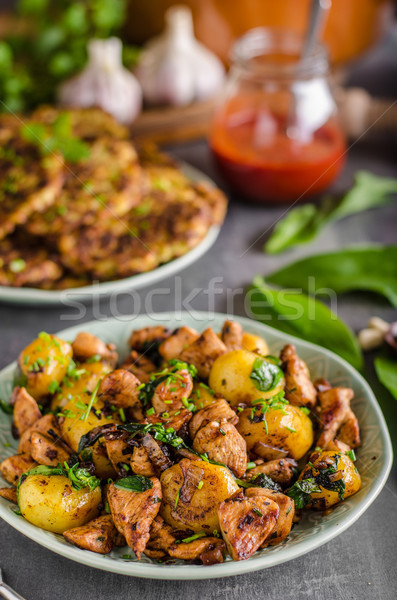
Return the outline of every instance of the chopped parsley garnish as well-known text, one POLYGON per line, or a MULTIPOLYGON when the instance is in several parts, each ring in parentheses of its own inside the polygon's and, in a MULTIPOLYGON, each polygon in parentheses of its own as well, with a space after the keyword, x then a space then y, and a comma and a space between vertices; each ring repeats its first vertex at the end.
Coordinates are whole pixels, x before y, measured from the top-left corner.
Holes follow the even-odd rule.
POLYGON ((250 377, 255 387, 259 390, 264 392, 272 390, 276 387, 283 377, 283 371, 278 366, 259 357, 254 362, 250 377))
POLYGON ((174 506, 174 510, 176 510, 176 508, 177 508, 180 496, 181 488, 179 488, 177 493, 174 506))
POLYGON ((305 415, 309 415, 310 413, 310 412, 309 408, 305 407, 306 406, 301 406, 300 409, 305 415))
POLYGON ((207 533, 203 531, 201 531, 187 538, 182 539, 183 544, 184 543, 188 543, 200 538, 208 536, 207 535, 207 533))
POLYGON ((201 490, 204 484, 204 483, 201 479, 201 482, 200 480, 197 486, 198 489, 201 490))
POLYGON ((254 507, 252 510, 257 516, 262 517, 263 515, 263 513, 258 509, 254 507))
POLYGON ((101 381, 102 380, 98 380, 98 381, 88 403, 87 409, 82 419, 83 421, 87 420, 90 413, 92 407, 95 401, 98 391, 101 381))
POLYGON ((354 449, 352 449, 350 450, 345 452, 345 455, 349 457, 352 462, 354 462, 356 461, 356 457, 354 449))
POLYGON ((48 387, 48 390, 50 394, 54 394, 59 388, 60 387, 59 383, 55 380, 52 380, 48 387))
POLYGON ((13 407, 8 403, 0 399, 0 408, 4 413, 8 414, 12 414, 13 412, 13 407))

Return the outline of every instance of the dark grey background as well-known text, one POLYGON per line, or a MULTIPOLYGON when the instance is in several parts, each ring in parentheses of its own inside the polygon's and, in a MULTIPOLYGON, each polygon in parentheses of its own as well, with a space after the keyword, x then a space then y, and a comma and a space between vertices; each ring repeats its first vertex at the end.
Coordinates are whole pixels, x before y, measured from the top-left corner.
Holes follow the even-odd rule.
MULTIPOLYGON (((397 518, 397 472, 395 466, 386 486, 370 509, 346 532, 320 549, 289 563, 260 572, 221 580, 186 582, 151 581, 115 575, 79 565, 45 550, 4 523, 0 522, 0 564, 7 582, 28 600, 62 598, 66 600, 83 600, 133 597, 169 600, 176 598, 258 599, 300 600, 309 596, 318 600, 395 600, 397 593, 397 518)), ((222 277, 224 289, 244 288, 256 273, 266 274, 280 266, 305 255, 362 242, 397 243, 397 204, 392 205, 347 219, 328 228, 312 245, 274 257, 264 255, 261 248, 267 235, 261 235, 282 215, 283 209, 253 206, 232 200, 225 224, 215 245, 201 260, 181 273, 182 299, 186 299, 192 288, 206 289, 211 277, 222 277)), ((0 305, 0 368, 15 359, 22 348, 42 329, 52 332, 77 323, 66 319, 75 316, 77 311, 58 308, 21 307, 0 305)), ((393 99, 397 97, 397 32, 353 69, 350 82, 366 86, 373 92, 393 99)), ((397 177, 395 135, 393 140, 374 140, 357 144, 350 150, 347 167, 334 188, 342 190, 351 185, 353 174, 359 169, 368 169, 376 173, 397 177)), ((347 294, 338 299, 338 314, 356 330, 364 326, 371 315, 378 315, 390 321, 397 319, 396 312, 382 299, 373 295, 347 294)), ((368 356, 366 374, 377 396, 389 425, 394 443, 397 444, 396 403, 375 378, 372 365, 372 356, 368 356)), ((174 155, 198 167, 219 181, 214 171, 206 143, 200 142, 172 149, 174 155)), ((123 316, 135 312, 131 297, 123 295, 113 305, 107 300, 101 302, 99 308, 103 316, 114 314, 115 306, 123 316)), ((156 287, 171 288, 167 295, 157 296, 153 304, 156 310, 173 310, 175 280, 166 280, 156 287)), ((202 292, 192 303, 193 308, 207 310, 209 301, 202 292)), ((215 310, 222 312, 226 310, 226 293, 216 297, 215 310)), ((235 305, 235 314, 245 314, 241 298, 235 305)), ((80 322, 91 319, 95 310, 90 306, 80 322)), ((143 305, 151 287, 139 293, 143 305)))

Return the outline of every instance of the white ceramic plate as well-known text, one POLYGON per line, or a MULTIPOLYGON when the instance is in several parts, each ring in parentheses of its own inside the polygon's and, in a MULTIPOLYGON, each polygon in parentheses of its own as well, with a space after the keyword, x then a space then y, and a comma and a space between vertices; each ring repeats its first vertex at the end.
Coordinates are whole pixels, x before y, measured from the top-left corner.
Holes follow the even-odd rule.
MULTIPOLYGON (((156 283, 179 272, 195 262, 209 250, 217 238, 220 230, 220 226, 212 226, 203 240, 194 248, 182 256, 162 265, 151 271, 135 275, 127 278, 64 290, 43 290, 27 287, 19 288, 8 286, 0 286, 0 302, 8 302, 23 305, 52 305, 61 303, 66 300, 70 300, 82 302, 88 302, 94 297, 107 296, 113 293, 118 293, 132 289, 136 290, 156 283)), ((215 185, 209 177, 197 169, 185 163, 181 163, 180 167, 187 176, 194 181, 205 181, 215 185)))
MULTIPOLYGON (((271 353, 275 354, 286 342, 294 342, 300 356, 307 362, 313 377, 326 377, 335 385, 351 386, 355 393, 353 408, 359 420, 362 434, 362 446, 357 453, 357 465, 362 477, 362 487, 357 494, 349 498, 324 517, 321 512, 309 511, 282 544, 259 551, 250 559, 238 562, 228 560, 222 564, 210 566, 190 565, 177 561, 173 564, 159 564, 143 555, 141 562, 135 559, 127 560, 121 557, 127 552, 133 556, 131 549, 121 548, 104 557, 75 547, 65 541, 61 536, 39 529, 14 513, 15 506, 0 497, 0 516, 13 527, 43 546, 61 555, 86 565, 121 574, 157 579, 202 579, 231 576, 267 568, 298 557, 317 548, 343 532, 359 518, 375 499, 386 482, 392 463, 392 449, 387 427, 377 401, 365 380, 346 362, 326 349, 284 334, 269 327, 244 318, 234 317, 247 331, 262 335, 268 342, 271 353)), ((184 313, 177 318, 171 314, 160 314, 136 317, 129 323, 112 319, 106 322, 94 321, 64 330, 59 335, 70 341, 81 330, 91 331, 107 342, 114 342, 117 346, 121 359, 128 353, 127 341, 132 329, 138 329, 150 325, 163 323, 172 329, 182 324, 202 330, 211 325, 216 330, 220 330, 227 315, 216 314, 210 320, 207 313, 196 312, 192 315, 184 313)), ((17 444, 10 434, 11 417, 0 412, 0 460, 16 452, 17 444), (3 448, 8 442, 12 446, 3 448)), ((7 400, 10 396, 16 363, 15 362, 0 372, 0 397, 7 400)))

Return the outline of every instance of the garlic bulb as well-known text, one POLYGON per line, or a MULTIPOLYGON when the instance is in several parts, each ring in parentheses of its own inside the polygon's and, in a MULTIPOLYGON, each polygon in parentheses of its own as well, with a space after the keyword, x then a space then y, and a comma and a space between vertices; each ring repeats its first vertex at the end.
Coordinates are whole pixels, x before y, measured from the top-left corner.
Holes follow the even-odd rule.
POLYGON ((121 123, 128 124, 132 122, 141 110, 142 102, 142 94, 139 84, 136 79, 122 64, 122 42, 117 38, 113 37, 105 40, 91 39, 88 45, 88 63, 85 69, 78 75, 65 82, 60 88, 59 97, 61 104, 68 106, 88 107, 95 106, 99 107, 111 114, 121 123))
POLYGON ((174 6, 166 12, 166 28, 162 35, 151 40, 143 49, 136 73, 142 88, 145 101, 151 104, 167 104, 177 106, 181 106, 196 100, 203 100, 212 96, 220 87, 224 79, 225 72, 221 61, 211 52, 195 39, 194 35, 192 15, 190 9, 184 6, 174 6))

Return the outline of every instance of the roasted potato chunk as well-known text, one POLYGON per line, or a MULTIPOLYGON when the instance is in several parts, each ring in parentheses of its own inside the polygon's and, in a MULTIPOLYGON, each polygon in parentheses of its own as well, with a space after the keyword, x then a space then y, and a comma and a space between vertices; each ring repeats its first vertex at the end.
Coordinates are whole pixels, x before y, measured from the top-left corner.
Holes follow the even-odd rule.
POLYGON ((167 523, 176 528, 193 530, 194 532, 219 530, 219 521, 217 511, 219 504, 237 490, 238 486, 227 468, 215 465, 199 460, 182 459, 179 463, 163 472, 160 479, 163 491, 163 502, 161 506, 161 515, 167 523))
POLYGON ((92 490, 88 486, 78 490, 74 489, 67 476, 59 475, 28 475, 20 483, 18 496, 19 508, 24 518, 33 524, 43 529, 57 533, 62 533, 69 529, 83 525, 97 516, 102 498, 100 485, 92 490))
POLYGON ((14 485, 17 485, 19 479, 22 474, 38 465, 28 454, 19 454, 6 458, 0 465, 0 472, 5 481, 14 485))
POLYGON ((82 526, 67 530, 63 532, 63 536, 71 543, 83 549, 89 550, 101 554, 106 554, 110 552, 114 545, 115 539, 118 534, 117 530, 113 522, 111 515, 103 515, 93 520, 82 526))
POLYGON ((246 409, 240 413, 237 429, 246 441, 248 451, 266 460, 271 460, 288 456, 296 460, 300 459, 310 448, 313 443, 313 427, 310 418, 299 408, 285 403, 281 408, 273 408, 269 407, 267 411, 263 412, 261 406, 246 409))
POLYGON ((161 485, 157 478, 153 477, 151 479, 153 487, 143 492, 135 492, 118 488, 113 482, 109 487, 107 496, 114 523, 118 530, 125 538, 127 543, 134 551, 139 561, 143 552, 150 537, 150 528, 154 519, 159 511, 162 495, 161 485))
POLYGON ((204 379, 208 379, 212 367, 217 358, 227 352, 226 346, 224 344, 218 337, 211 328, 208 328, 192 343, 186 348, 182 352, 180 356, 181 360, 196 366, 200 378, 204 379))
POLYGON ((313 477, 321 492, 313 492, 310 494, 312 499, 308 507, 320 510, 325 510, 354 494, 361 488, 361 478, 359 473, 351 459, 345 453, 332 451, 323 451, 313 453, 309 458, 309 462, 302 471, 299 477, 299 481, 313 477))
POLYGON ((310 372, 305 362, 297 356, 295 345, 287 344, 282 350, 280 354, 280 358, 283 364, 283 368, 285 376, 285 396, 290 403, 296 406, 307 406, 310 410, 316 405, 316 390, 310 378, 310 372))
POLYGON ((257 495, 249 497, 244 497, 243 492, 240 491, 235 494, 221 503, 218 509, 219 521, 222 534, 227 546, 228 551, 233 560, 237 561, 246 559, 253 555, 256 551, 266 540, 275 528, 279 513, 279 509, 277 504, 265 496, 261 496, 257 495))
POLYGON ((230 402, 232 406, 236 406, 241 403, 251 405, 253 401, 261 398, 266 399, 276 395, 284 389, 284 380, 281 370, 266 359, 262 359, 264 363, 272 365, 268 368, 274 371, 273 378, 274 384, 269 380, 268 384, 269 386, 268 390, 260 389, 255 384, 254 378, 256 361, 261 360, 257 354, 243 350, 234 350, 219 357, 213 364, 209 378, 209 384, 212 389, 230 402))
POLYGON ((234 425, 225 420, 219 421, 212 421, 199 429, 194 439, 193 445, 193 449, 200 454, 206 454, 212 460, 226 465, 237 477, 241 477, 245 473, 247 464, 247 448, 245 440, 238 432, 234 425))
POLYGON ((69 363, 69 360, 72 356, 72 348, 70 344, 55 336, 42 332, 39 337, 29 344, 21 353, 18 360, 19 369, 26 380, 25 386, 27 391, 35 400, 40 401, 51 393, 53 382, 60 383, 66 374, 69 363))
POLYGON ((269 353, 269 348, 265 340, 261 337, 257 335, 247 332, 243 332, 242 341, 242 347, 245 351, 253 352, 262 356, 267 356, 269 353))
POLYGON ((235 426, 238 421, 238 417, 225 399, 215 399, 212 404, 195 413, 192 418, 189 424, 189 431, 191 437, 193 440, 198 430, 212 421, 216 421, 225 420, 235 426))
POLYGON ((16 436, 19 437, 28 429, 32 427, 37 420, 42 416, 36 400, 28 393, 24 387, 17 387, 13 391, 11 398, 11 403, 14 407, 13 414, 13 431, 16 436))
POLYGON ((111 368, 107 362, 99 361, 92 362, 80 363, 78 366, 78 376, 72 377, 66 376, 61 383, 51 401, 51 409, 56 413, 68 403, 72 398, 75 403, 87 402, 94 391, 99 380, 104 376, 110 372, 111 368))

